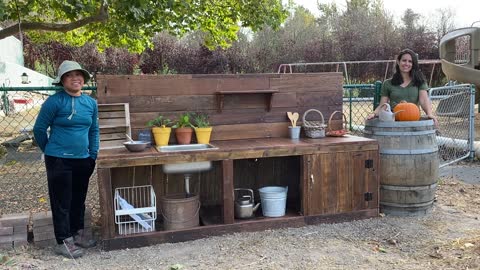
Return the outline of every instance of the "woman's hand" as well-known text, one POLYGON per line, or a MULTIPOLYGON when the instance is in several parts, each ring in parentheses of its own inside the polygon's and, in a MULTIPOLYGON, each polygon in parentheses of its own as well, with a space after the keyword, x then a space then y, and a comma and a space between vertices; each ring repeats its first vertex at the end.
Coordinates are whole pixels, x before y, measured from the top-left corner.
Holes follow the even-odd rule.
POLYGON ((367 120, 369 120, 375 118, 377 115, 374 113, 372 113, 367 116, 367 120))
POLYGON ((432 114, 428 114, 427 116, 428 118, 433 120, 434 122, 435 128, 438 129, 438 119, 432 114))

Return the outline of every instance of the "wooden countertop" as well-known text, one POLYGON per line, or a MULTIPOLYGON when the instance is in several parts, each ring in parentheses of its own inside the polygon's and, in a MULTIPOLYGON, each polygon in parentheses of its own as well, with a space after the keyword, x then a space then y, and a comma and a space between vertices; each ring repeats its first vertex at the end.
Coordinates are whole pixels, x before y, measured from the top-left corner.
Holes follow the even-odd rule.
POLYGON ((108 168, 121 167, 142 166, 202 161, 209 161, 235 159, 260 158, 269 157, 292 156, 334 152, 378 150, 378 145, 376 141, 368 138, 347 135, 344 137, 327 137, 318 139, 304 138, 297 140, 292 140, 288 138, 274 138, 252 139, 220 141, 214 141, 211 144, 219 149, 208 150, 173 152, 159 152, 153 147, 149 148, 142 152, 130 152, 125 148, 110 149, 100 150, 97 162, 98 168, 108 168))

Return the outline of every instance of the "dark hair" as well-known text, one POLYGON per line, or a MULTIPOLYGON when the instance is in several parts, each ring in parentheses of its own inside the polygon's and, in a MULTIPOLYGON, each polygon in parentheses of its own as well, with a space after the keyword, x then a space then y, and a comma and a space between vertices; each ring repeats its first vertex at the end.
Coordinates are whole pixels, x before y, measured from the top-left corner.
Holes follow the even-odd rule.
POLYGON ((391 81, 393 86, 394 85, 399 85, 403 83, 403 79, 400 73, 400 68, 398 64, 398 61, 400 61, 403 55, 408 54, 412 57, 412 68, 410 71, 410 76, 412 80, 414 86, 419 87, 426 82, 425 78, 419 67, 418 60, 418 55, 413 51, 409 49, 405 49, 401 51, 397 57, 396 68, 391 81))

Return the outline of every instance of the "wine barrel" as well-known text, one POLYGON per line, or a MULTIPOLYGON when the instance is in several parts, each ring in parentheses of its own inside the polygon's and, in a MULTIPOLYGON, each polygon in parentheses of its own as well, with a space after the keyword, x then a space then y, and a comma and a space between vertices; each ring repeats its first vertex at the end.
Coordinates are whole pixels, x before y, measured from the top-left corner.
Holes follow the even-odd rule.
POLYGON ((382 213, 399 216, 414 216, 423 215, 429 212, 433 205, 437 183, 439 169, 438 148, 433 120, 408 121, 396 122, 383 122, 375 119, 365 121, 364 136, 378 141, 380 157, 380 209, 382 213))

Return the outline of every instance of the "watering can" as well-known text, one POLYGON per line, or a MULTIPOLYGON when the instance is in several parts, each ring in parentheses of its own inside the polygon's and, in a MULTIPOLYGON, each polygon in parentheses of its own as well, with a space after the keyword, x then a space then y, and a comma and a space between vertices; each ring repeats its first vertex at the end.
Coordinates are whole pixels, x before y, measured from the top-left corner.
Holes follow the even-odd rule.
POLYGON ((255 205, 254 204, 254 194, 252 189, 237 188, 237 189, 233 190, 236 192, 237 197, 235 201, 234 213, 235 217, 235 218, 242 219, 250 218, 254 216, 254 212, 259 208, 260 202, 255 205), (249 194, 241 196, 240 195, 241 193, 245 194, 245 190, 249 194))
POLYGON ((395 115, 398 113, 403 111, 404 110, 396 112, 395 113, 391 111, 391 108, 389 104, 388 103, 384 103, 381 107, 379 113, 379 120, 385 122, 394 122, 395 120, 395 115), (385 109, 383 108, 386 107, 385 109))

